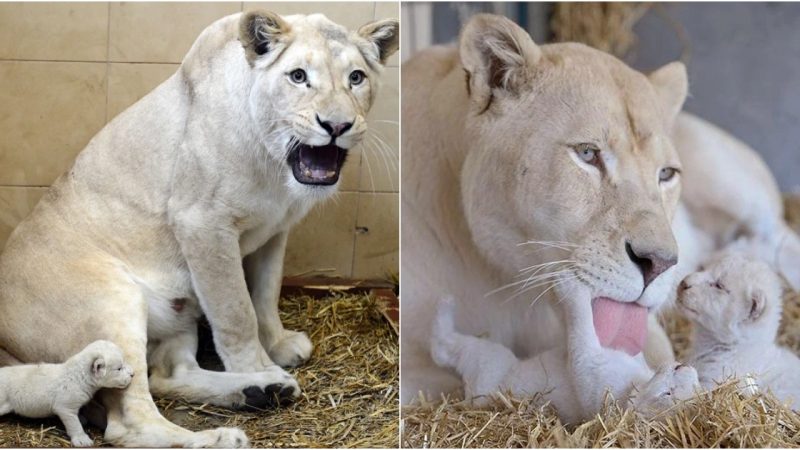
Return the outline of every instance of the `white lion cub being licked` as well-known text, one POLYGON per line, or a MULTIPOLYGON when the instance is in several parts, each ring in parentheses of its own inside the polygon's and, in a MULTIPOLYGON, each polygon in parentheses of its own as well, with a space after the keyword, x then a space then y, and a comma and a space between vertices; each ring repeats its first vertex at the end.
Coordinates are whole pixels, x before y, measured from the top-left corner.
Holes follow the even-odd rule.
POLYGON ((134 375, 132 368, 124 362, 123 354, 118 346, 109 341, 99 340, 92 343, 62 364, 23 365, 0 368, 0 415, 12 413, 31 418, 41 418, 55 415, 59 417, 65 427, 73 446, 80 447, 92 446, 93 441, 85 432, 78 418, 78 410, 90 400, 100 388, 122 389, 129 385, 134 375))
POLYGON ((669 364, 654 373, 637 359, 625 352, 601 346, 590 317, 591 309, 586 302, 565 301, 565 312, 573 317, 571 324, 569 343, 527 359, 518 359, 508 347, 490 340, 458 333, 454 327, 454 300, 448 297, 440 301, 432 333, 431 352, 434 361, 441 366, 454 369, 462 377, 466 397, 479 406, 488 405, 496 392, 509 392, 513 395, 529 397, 539 394, 556 408, 561 419, 565 422, 574 424, 590 418, 595 412, 581 403, 581 396, 577 393, 583 383, 576 381, 581 375, 595 377, 595 385, 607 388, 616 399, 626 402, 645 415, 650 416, 666 410, 678 400, 691 398, 698 383, 697 373, 692 367, 681 364, 669 364), (579 376, 571 376, 568 364, 579 376))
POLYGON ((780 278, 763 262, 750 258, 744 252, 726 251, 713 258, 704 269, 687 276, 679 286, 677 303, 680 309, 694 324, 690 361, 698 371, 701 385, 708 390, 731 378, 743 379, 748 374, 753 375, 762 390, 771 390, 781 401, 791 403, 797 408, 800 397, 800 359, 788 349, 778 346, 775 341, 780 323, 782 308, 782 291, 780 278))

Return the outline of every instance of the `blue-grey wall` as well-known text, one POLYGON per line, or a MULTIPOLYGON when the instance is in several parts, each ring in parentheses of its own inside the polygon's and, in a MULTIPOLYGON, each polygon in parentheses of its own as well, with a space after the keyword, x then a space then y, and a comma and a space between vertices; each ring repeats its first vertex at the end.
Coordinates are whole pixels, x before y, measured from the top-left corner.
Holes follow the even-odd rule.
MULTIPOLYGON (((664 3, 649 11, 634 28, 640 42, 625 59, 635 68, 648 71, 681 57, 688 41, 689 61, 690 95, 685 108, 721 126, 750 145, 761 154, 771 168, 784 191, 800 191, 800 4, 790 3, 664 3)), ((539 43, 550 37, 548 26, 550 4, 530 3, 521 7, 519 3, 510 3, 502 7, 488 3, 456 4, 437 3, 433 11, 434 41, 440 43, 454 40, 466 12, 500 12, 525 25, 539 43)))

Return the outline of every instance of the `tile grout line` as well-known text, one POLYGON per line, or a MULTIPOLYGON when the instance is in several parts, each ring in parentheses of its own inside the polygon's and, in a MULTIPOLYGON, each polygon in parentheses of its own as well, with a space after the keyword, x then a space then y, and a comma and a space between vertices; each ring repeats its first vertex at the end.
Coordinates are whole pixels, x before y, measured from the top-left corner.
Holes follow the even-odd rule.
POLYGON ((104 125, 108 123, 109 119, 109 103, 110 81, 110 42, 111 8, 111 4, 110 1, 107 5, 107 37, 106 60, 106 87, 105 110, 105 121, 104 125))

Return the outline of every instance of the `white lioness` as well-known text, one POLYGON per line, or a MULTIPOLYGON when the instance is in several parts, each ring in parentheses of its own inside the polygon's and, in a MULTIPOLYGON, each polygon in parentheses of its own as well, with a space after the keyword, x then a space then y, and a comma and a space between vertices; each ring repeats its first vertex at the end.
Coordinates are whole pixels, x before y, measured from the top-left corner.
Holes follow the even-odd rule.
POLYGON ((698 385, 697 373, 694 368, 681 364, 667 364, 655 373, 622 351, 602 347, 592 326, 591 307, 587 302, 572 302, 568 297, 564 301, 565 314, 570 318, 567 324, 568 342, 533 357, 521 360, 510 350, 501 344, 482 338, 464 335, 456 331, 453 323, 454 301, 446 297, 440 303, 432 329, 431 352, 434 361, 441 366, 454 369, 462 379, 466 397, 479 406, 488 405, 495 394, 508 392, 517 397, 537 397, 554 405, 563 423, 575 424, 592 417, 596 412, 582 410, 579 391, 584 387, 575 383, 576 379, 568 375, 570 370, 591 373, 595 383, 607 387, 610 393, 624 405, 628 403, 643 415, 650 416, 665 411, 679 401, 692 397, 698 385))
POLYGON ((31 418, 40 418, 57 415, 64 425, 73 446, 80 447, 92 446, 93 441, 85 432, 78 417, 78 410, 91 400, 96 391, 102 388, 122 389, 129 385, 134 375, 132 368, 125 363, 122 352, 118 346, 109 341, 97 340, 61 364, 20 365, 0 368, 0 415, 12 413, 31 418))
MULTIPOLYGON (((767 170, 750 149, 698 119, 679 113, 687 92, 686 71, 680 63, 669 64, 645 77, 613 57, 579 44, 536 45, 519 26, 500 16, 478 15, 462 29, 459 48, 431 48, 402 66, 403 178, 402 271, 403 275, 402 402, 409 403, 421 392, 431 396, 460 389, 462 380, 435 364, 429 353, 434 304, 444 294, 458 299, 454 326, 466 335, 483 336, 506 347, 523 360, 566 343, 569 320, 558 305, 559 292, 576 290, 573 301, 604 305, 592 311, 595 330, 603 347, 621 349, 643 364, 640 352, 646 343, 655 368, 675 360, 669 342, 647 313, 655 311, 677 284, 674 276, 678 247, 670 223, 678 210, 681 240, 707 244, 711 249, 733 235, 724 221, 694 221, 712 203, 717 217, 729 217, 740 233, 771 233, 783 226, 779 195, 767 170), (736 181, 724 180, 728 191, 715 196, 701 188, 727 176, 702 163, 727 157, 726 167, 745 174, 736 181), (691 184, 692 202, 679 209, 681 182, 691 184), (680 162, 683 152, 693 152, 697 168, 680 162), (672 145, 670 135, 675 134, 678 151, 672 145), (764 177, 773 183, 755 184, 764 177)), ((598 411, 606 387, 594 382, 591 371, 582 374, 568 365, 568 376, 574 378, 581 411, 598 411)))
POLYGON ((704 269, 691 274, 682 281, 678 289, 678 307, 694 324, 690 354, 690 361, 698 371, 702 387, 710 389, 731 378, 741 379, 751 374, 763 390, 771 390, 780 400, 798 406, 800 399, 800 359, 791 351, 776 344, 782 309, 782 289, 780 279, 763 261, 755 260, 746 253, 726 251, 706 263, 704 269))
POLYGON ((308 358, 313 346, 305 334, 284 329, 277 313, 286 235, 314 204, 334 194, 347 151, 361 141, 367 128, 365 117, 378 93, 378 78, 385 60, 398 49, 398 23, 395 19, 373 22, 351 32, 319 15, 282 17, 262 11, 231 15, 215 22, 201 33, 175 74, 100 131, 11 236, 0 259, 0 355, 22 361, 62 361, 96 338, 117 341, 136 373, 151 375, 136 377, 126 391, 100 393, 109 416, 104 438, 115 445, 145 447, 246 446, 248 438, 237 428, 192 432, 170 423, 159 414, 150 393, 233 407, 263 408, 288 401, 300 394, 296 381, 278 366, 296 365, 308 358), (215 345, 227 372, 203 371, 194 360, 197 348, 196 319, 202 310, 211 324, 215 345), (42 322, 47 324, 48 333, 40 333, 42 322))

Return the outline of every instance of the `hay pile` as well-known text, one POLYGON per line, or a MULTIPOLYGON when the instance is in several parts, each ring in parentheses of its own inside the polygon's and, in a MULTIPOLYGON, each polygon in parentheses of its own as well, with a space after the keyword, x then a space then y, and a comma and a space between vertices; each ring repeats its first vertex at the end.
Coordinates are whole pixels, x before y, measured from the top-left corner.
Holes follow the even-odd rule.
MULTIPOLYGON (((206 405, 196 405, 180 401, 158 400, 158 406, 167 418, 189 429, 198 430, 221 426, 237 426, 245 431, 254 447, 347 447, 396 448, 398 444, 398 418, 399 349, 397 336, 381 313, 381 305, 366 295, 343 295, 321 299, 300 297, 282 299, 281 316, 286 328, 306 331, 316 346, 311 360, 304 366, 289 371, 296 377, 303 391, 302 397, 292 406, 261 413, 241 413, 206 405)), ((0 447, 54 447, 70 446, 67 436, 57 419, 31 420, 5 415, 0 420, 0 447)), ((203 347, 200 360, 205 367, 216 358, 203 347)), ((90 427, 89 433, 98 445, 102 443, 102 433, 90 427)))

